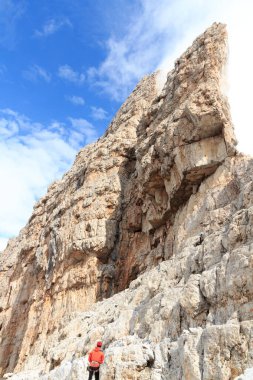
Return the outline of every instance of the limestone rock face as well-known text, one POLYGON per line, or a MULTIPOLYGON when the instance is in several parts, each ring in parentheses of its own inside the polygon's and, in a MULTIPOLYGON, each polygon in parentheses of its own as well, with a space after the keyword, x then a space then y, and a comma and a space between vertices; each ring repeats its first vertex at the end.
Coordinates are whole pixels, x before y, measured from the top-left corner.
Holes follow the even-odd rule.
POLYGON ((39 201, 27 225, 0 256, 0 368, 3 376, 15 380, 81 380, 86 376, 87 354, 98 339, 103 341, 106 359, 100 371, 102 380, 114 379, 119 380, 217 380, 246 379, 253 366, 253 166, 253 159, 237 154, 227 101, 221 90, 227 47, 225 25, 213 24, 176 62, 161 92, 157 87, 158 72, 143 79, 121 108, 104 136, 95 143, 80 151, 72 168, 62 179, 50 187, 46 196, 39 201))
MULTIPOLYGON (((136 142, 136 128, 143 114, 150 104, 156 94, 155 74, 143 79, 122 107, 103 138, 79 152, 72 168, 60 181, 51 185, 46 196, 38 202, 28 223, 18 238, 10 242, 6 250, 0 257, 1 272, 0 276, 0 320, 2 339, 0 350, 0 366, 3 371, 23 368, 22 364, 31 353, 31 349, 44 360, 47 354, 43 347, 45 342, 53 338, 54 331, 58 331, 60 321, 75 312, 84 311, 99 299, 110 295, 115 270, 111 256, 116 256, 115 246, 119 238, 119 224, 122 217, 123 189, 133 171, 134 149, 136 142)), ((56 364, 52 358, 51 367, 56 364)))

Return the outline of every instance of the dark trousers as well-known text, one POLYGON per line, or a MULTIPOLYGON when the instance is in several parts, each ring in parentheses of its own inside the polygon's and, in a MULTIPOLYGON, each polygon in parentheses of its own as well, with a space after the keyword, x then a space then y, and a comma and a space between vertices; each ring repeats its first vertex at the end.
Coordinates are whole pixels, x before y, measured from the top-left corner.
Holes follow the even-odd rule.
POLYGON ((95 376, 95 380, 99 380, 99 371, 95 372, 94 371, 90 371, 88 380, 92 380, 93 376, 94 373, 95 376))

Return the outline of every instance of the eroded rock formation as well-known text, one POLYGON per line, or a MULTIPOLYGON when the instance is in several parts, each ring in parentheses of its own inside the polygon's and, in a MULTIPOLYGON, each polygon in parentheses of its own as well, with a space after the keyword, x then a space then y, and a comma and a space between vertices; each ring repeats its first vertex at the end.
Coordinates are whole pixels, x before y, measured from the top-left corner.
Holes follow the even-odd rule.
POLYGON ((0 258, 0 331, 1 335, 0 356, 1 373, 20 372, 14 379, 74 380, 84 378, 85 362, 81 357, 87 353, 98 338, 103 340, 107 359, 101 370, 101 380, 118 379, 233 380, 253 364, 253 252, 252 248, 253 194, 253 160, 237 153, 227 101, 221 90, 227 55, 226 28, 221 24, 214 24, 177 60, 161 93, 157 85, 158 72, 142 80, 121 108, 104 136, 79 152, 72 168, 61 180, 53 184, 35 207, 29 222, 16 239, 12 240, 0 258))

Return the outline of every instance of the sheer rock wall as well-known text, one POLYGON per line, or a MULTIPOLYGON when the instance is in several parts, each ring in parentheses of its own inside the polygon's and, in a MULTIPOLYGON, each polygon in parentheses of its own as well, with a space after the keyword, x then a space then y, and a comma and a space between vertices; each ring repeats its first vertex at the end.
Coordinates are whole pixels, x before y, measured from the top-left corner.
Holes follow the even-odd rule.
POLYGON ((101 370, 101 379, 142 379, 225 380, 234 379, 253 364, 253 283, 252 270, 253 160, 236 153, 234 136, 227 102, 221 90, 227 55, 226 28, 221 24, 214 24, 175 62, 175 68, 169 73, 163 90, 159 93, 156 84, 158 72, 143 79, 121 108, 104 136, 95 143, 80 151, 72 168, 61 180, 51 186, 46 196, 39 201, 27 225, 16 239, 12 240, 0 258, 0 312, 0 364, 2 373, 24 371, 12 379, 83 379, 84 360, 78 358, 88 352, 97 339, 103 339, 107 359, 101 370))
POLYGON ((61 318, 66 317, 74 311, 84 311, 99 299, 111 294, 111 280, 114 268, 109 262, 111 256, 115 255, 114 249, 119 233, 119 225, 122 215, 122 189, 129 178, 132 168, 132 158, 136 141, 136 128, 144 112, 148 108, 156 93, 155 74, 143 79, 121 108, 104 137, 80 151, 71 170, 59 181, 51 185, 47 193, 36 205, 30 220, 17 239, 12 240, 1 256, 0 289, 0 322, 2 339, 0 349, 0 367, 2 371, 22 368, 22 364, 34 349, 41 354, 44 348, 44 344, 58 327, 61 318))

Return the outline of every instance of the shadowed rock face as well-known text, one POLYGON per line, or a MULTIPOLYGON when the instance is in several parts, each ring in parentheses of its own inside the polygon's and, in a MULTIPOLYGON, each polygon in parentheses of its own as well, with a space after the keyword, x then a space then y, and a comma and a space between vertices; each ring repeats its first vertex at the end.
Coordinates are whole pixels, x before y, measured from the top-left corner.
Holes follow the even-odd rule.
POLYGON ((116 268, 116 278, 118 289, 122 290, 141 272, 167 258, 172 254, 174 218, 177 212, 197 190, 204 179, 215 172, 218 166, 222 164, 226 157, 234 155, 235 151, 234 146, 235 142, 227 104, 220 88, 224 67, 226 63, 226 32, 224 26, 216 25, 194 41, 192 46, 177 61, 174 69, 168 74, 167 81, 162 92, 153 102, 137 127, 136 159, 135 172, 127 186, 124 197, 127 204, 122 219, 122 240, 126 242, 119 246, 116 268), (169 235, 171 248, 168 253, 164 248, 164 244, 169 235))
POLYGON ((227 102, 221 91, 221 86, 227 53, 225 25, 214 24, 175 62, 175 68, 169 73, 162 92, 157 91, 158 72, 142 80, 121 108, 104 136, 79 152, 72 168, 61 180, 51 185, 46 196, 39 201, 27 225, 0 256, 0 363, 1 373, 27 371, 11 379, 83 380, 84 363, 80 356, 87 353, 97 339, 102 339, 106 349, 106 361, 101 371, 101 379, 143 379, 226 380, 233 379, 252 365, 253 349, 253 288, 252 271, 253 259, 252 240, 253 190, 252 159, 236 154, 234 137, 227 102), (74 353, 77 359, 71 363, 74 353))

